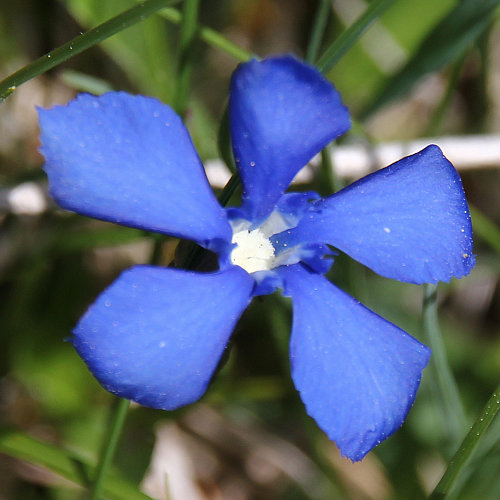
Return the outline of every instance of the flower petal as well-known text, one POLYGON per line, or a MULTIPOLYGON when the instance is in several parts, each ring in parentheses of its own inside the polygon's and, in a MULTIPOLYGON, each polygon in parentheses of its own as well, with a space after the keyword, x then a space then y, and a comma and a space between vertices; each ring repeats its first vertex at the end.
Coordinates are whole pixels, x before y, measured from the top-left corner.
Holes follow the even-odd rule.
POLYGON ((311 242, 327 243, 341 250, 383 276, 417 284, 448 281, 454 276, 458 278, 468 274, 474 265, 475 259, 472 253, 472 231, 469 210, 459 175, 437 146, 432 145, 419 152, 365 177, 330 197, 314 203, 310 214, 304 217, 296 228, 282 233, 273 239, 274 246, 290 246, 311 242))
POLYGON ((229 104, 233 150, 243 184, 243 206, 249 220, 259 222, 269 214, 298 171, 329 142, 347 131, 350 126, 349 114, 333 85, 314 68, 288 55, 260 61, 254 60, 239 66, 232 78, 229 104))
POLYGON ((209 240, 219 239, 230 240, 231 232, 225 213, 213 195, 202 166, 186 129, 177 115, 167 106, 155 99, 141 96, 132 96, 122 92, 110 92, 99 97, 83 94, 65 106, 57 106, 48 110, 39 109, 42 146, 41 150, 46 160, 45 169, 49 178, 51 193, 61 207, 92 217, 194 240, 207 247, 209 240))
POLYGON ((76 326, 72 343, 93 374, 107 390, 117 395, 150 407, 171 410, 196 401, 205 391, 239 316, 249 303, 254 280, 238 266, 213 274, 201 274, 168 268, 138 266, 126 271, 106 290, 102 293, 76 326))
POLYGON ((354 461, 360 460, 375 446, 395 432, 402 424, 414 400, 420 381, 422 371, 429 359, 430 353, 428 348, 397 327, 377 315, 327 281, 323 276, 309 272, 300 265, 279 269, 286 283, 285 292, 293 298, 293 322, 290 349, 293 380, 306 406, 307 412, 339 447, 342 454, 354 461))

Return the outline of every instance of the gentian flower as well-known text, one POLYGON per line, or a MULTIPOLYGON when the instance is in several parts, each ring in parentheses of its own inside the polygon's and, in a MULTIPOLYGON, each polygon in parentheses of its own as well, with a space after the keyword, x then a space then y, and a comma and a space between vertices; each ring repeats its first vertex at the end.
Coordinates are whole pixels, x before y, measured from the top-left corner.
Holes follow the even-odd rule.
POLYGON ((102 386, 112 393, 152 408, 172 410, 198 400, 205 392, 238 319, 253 297, 280 289, 293 300, 293 322, 290 344, 292 378, 309 413, 346 456, 355 462, 401 426, 413 402, 430 353, 428 348, 336 287, 323 276, 332 264, 330 245, 341 250, 382 276, 412 283, 433 283, 467 275, 474 264, 470 216, 459 175, 437 146, 428 147, 358 181, 325 199, 313 192, 284 193, 297 172, 319 151, 350 128, 350 116, 334 87, 316 69, 287 55, 241 64, 232 77, 229 102, 232 145, 243 188, 241 207, 221 208, 213 194, 186 128, 172 109, 155 99, 116 91, 99 96, 81 95, 67 105, 40 111, 41 139, 51 194, 61 207, 92 217, 194 241, 218 256, 219 269, 211 273, 143 265, 126 270, 101 294, 75 327, 71 342, 102 386))

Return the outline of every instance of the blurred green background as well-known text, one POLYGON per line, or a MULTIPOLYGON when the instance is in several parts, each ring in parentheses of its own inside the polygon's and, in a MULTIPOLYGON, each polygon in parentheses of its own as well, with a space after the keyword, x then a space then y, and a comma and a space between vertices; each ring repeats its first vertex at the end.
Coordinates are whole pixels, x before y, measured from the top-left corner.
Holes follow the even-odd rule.
MULTIPOLYGON (((349 464, 307 416, 290 380, 287 345, 292 315, 289 303, 276 294, 253 302, 236 329, 229 359, 200 403, 169 413, 138 407, 130 409, 115 465, 116 473, 154 498, 166 498, 166 481, 172 499, 361 499, 420 499, 431 491, 472 422, 496 386, 500 375, 500 164, 484 164, 479 145, 477 166, 459 171, 474 211, 476 267, 468 278, 439 287, 440 322, 449 361, 465 411, 466 421, 458 430, 436 387, 435 371, 427 369, 414 407, 402 429, 358 464, 349 464)), ((179 26, 157 14, 19 87, 0 107, 0 424, 4 432, 19 431, 65 450, 82 460, 96 461, 113 398, 98 385, 65 339, 82 313, 106 285, 130 264, 148 262, 153 241, 144 233, 66 213, 52 205, 38 215, 14 213, 7 197, 14 187, 28 181, 44 186, 35 107, 65 103, 80 91, 99 93, 112 89, 152 95, 171 104, 177 79, 179 26)), ((479 135, 497 134, 500 152, 500 26, 496 1, 397 0, 328 73, 357 122, 342 144, 365 145, 427 137, 479 135)), ((134 0, 0 0, 0 80, 38 57, 135 4, 134 0)), ((206 0, 201 2, 200 23, 218 31, 244 49, 261 56, 288 52, 304 57, 319 2, 308 0, 206 0)), ((229 77, 239 61, 226 53, 197 40, 186 122, 203 161, 218 157, 217 136, 227 97, 229 77)), ((341 254, 334 265, 332 279, 371 308, 421 340, 423 288, 380 278, 341 254)), ((70 481, 5 454, 0 454, 0 499, 74 499, 83 495, 70 481)), ((500 497, 500 422, 494 422, 449 498, 494 500, 500 497)), ((369 4, 362 0, 334 0, 322 47, 327 47, 369 4)), ((163 261, 168 265, 177 242, 165 243, 163 261)), ((326 190, 321 176, 312 181, 314 189, 326 190)))

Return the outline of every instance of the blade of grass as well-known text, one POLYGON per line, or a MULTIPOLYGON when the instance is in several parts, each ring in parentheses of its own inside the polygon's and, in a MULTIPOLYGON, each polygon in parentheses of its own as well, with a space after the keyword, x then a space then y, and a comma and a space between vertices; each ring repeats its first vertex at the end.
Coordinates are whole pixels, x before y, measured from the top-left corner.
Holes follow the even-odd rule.
POLYGON ((376 0, 371 2, 367 8, 360 17, 339 36, 335 40, 326 50, 317 62, 317 68, 324 73, 328 72, 354 44, 368 27, 390 7, 398 0, 376 0))
MULTIPOLYGON (((51 471, 68 480, 83 487, 88 487, 88 478, 93 476, 94 470, 87 459, 73 452, 68 451, 18 432, 3 430, 0 434, 0 452, 12 457, 29 462, 51 471)), ((115 475, 111 474, 103 484, 103 492, 105 497, 110 500, 152 500, 148 496, 142 493, 133 486, 115 475)))
MULTIPOLYGON (((242 63, 258 56, 242 48, 222 35, 218 32, 205 26, 198 26, 196 34, 201 40, 212 47, 223 51, 242 63)), ((174 24, 181 24, 183 16, 176 8, 168 8, 159 12, 159 15, 174 24)))
POLYGON ((454 64, 451 70, 448 80, 446 90, 441 101, 434 111, 430 119, 426 130, 423 136, 426 137, 431 137, 437 135, 441 128, 442 123, 453 97, 468 54, 466 51, 454 64))
POLYGON ((499 5, 500 0, 462 0, 442 19, 423 41, 411 58, 399 72, 387 81, 386 85, 376 94, 374 99, 363 109, 360 115, 360 119, 364 119, 392 100, 408 92, 417 81, 424 75, 437 70, 449 63, 456 60, 464 54, 475 40, 481 35, 491 22, 495 9, 499 5))
POLYGON ((22 68, 0 82, 0 103, 15 91, 17 87, 33 78, 42 74, 78 54, 117 33, 143 20, 160 9, 179 2, 181 0, 147 0, 127 10, 96 27, 64 44, 22 68))
POLYGON ((484 241, 494 250, 500 255, 500 228, 491 220, 475 207, 469 205, 474 233, 478 237, 484 241))
POLYGON ((193 44, 196 38, 195 36, 197 31, 198 15, 200 0, 185 0, 183 7, 183 14, 181 26, 178 68, 178 75, 175 95, 174 100, 174 108, 182 117, 185 114, 193 65, 193 44))
POLYGON ((500 386, 498 386, 488 401, 476 420, 457 451, 450 461, 444 474, 434 490, 429 497, 429 500, 443 500, 451 490, 460 474, 476 447, 479 441, 486 431, 500 409, 500 386))
MULTIPOLYGON (((126 74, 130 84, 138 93, 154 96, 165 102, 171 102, 174 93, 175 75, 176 69, 172 55, 170 28, 162 17, 156 15, 152 15, 142 22, 121 32, 117 33, 99 44, 99 49, 106 53, 126 74)), ((82 31, 86 31, 104 22, 123 10, 127 9, 138 3, 134 0, 108 0, 101 2, 94 0, 59 0, 82 28, 82 31)))
POLYGON ((130 405, 130 401, 125 399, 119 398, 112 407, 111 412, 111 416, 108 428, 106 432, 95 475, 90 490, 90 500, 100 500, 103 489, 105 478, 111 465, 124 424, 128 409, 130 405))
POLYGON ((84 92, 91 93, 95 95, 101 95, 112 90, 113 90, 112 86, 105 80, 73 70, 64 70, 61 75, 61 78, 64 83, 69 86, 80 92, 84 92))
POLYGON ((467 423, 463 407, 456 384, 447 360, 446 351, 439 326, 437 308, 437 286, 425 283, 424 288, 423 317, 424 331, 427 341, 432 350, 432 354, 430 367, 434 374, 438 396, 443 409, 442 415, 443 421, 443 426, 448 432, 448 439, 450 444, 455 444, 463 433, 467 423))
POLYGON ((236 165, 233 154, 232 148, 230 128, 229 111, 228 106, 226 106, 221 119, 218 132, 217 139, 217 145, 220 158, 222 159, 232 173, 235 173, 237 170, 236 165))
POLYGON ((115 246, 127 244, 145 239, 147 233, 139 229, 120 227, 106 227, 102 229, 94 228, 88 229, 77 226, 79 230, 71 230, 65 226, 62 230, 54 232, 54 237, 49 243, 47 250, 55 255, 71 252, 78 252, 104 246, 115 246))
POLYGON ((312 64, 316 61, 317 56, 324 34, 325 30, 331 7, 331 3, 330 0, 320 0, 320 3, 316 13, 310 38, 306 53, 306 61, 312 64))

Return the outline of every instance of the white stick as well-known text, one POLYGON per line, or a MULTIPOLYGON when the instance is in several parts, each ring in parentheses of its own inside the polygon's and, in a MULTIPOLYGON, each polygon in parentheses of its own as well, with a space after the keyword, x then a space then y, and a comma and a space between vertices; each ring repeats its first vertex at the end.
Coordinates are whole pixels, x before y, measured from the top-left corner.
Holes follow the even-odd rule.
MULTIPOLYGON (((498 168, 500 164, 500 135, 475 135, 477 136, 444 137, 420 139, 406 142, 392 142, 382 143, 374 146, 356 145, 349 145, 337 146, 332 149, 332 161, 336 175, 345 179, 354 180, 397 161, 403 157, 418 152, 430 144, 437 144, 442 150, 445 155, 459 171, 483 168, 498 168)), ((210 183, 215 187, 223 187, 231 175, 224 163, 219 160, 209 160, 205 165, 210 183)), ((319 157, 315 157, 311 162, 298 173, 294 180, 295 183, 305 183, 311 181, 319 164, 319 157)))
MULTIPOLYGON (((498 168, 500 164, 500 135, 477 135, 471 136, 429 138, 403 142, 392 142, 382 143, 374 146, 354 145, 343 145, 332 148, 332 163, 337 176, 350 180, 355 180, 369 173, 386 166, 404 157, 417 152, 431 144, 437 144, 443 151, 445 155, 459 171, 484 168, 498 168)), ((15 214, 34 215, 39 214, 50 208, 45 185, 31 182, 26 182, 11 188, 0 189, 0 212, 10 212, 15 214)), ((207 176, 212 186, 222 189, 230 178, 230 172, 220 159, 206 161, 205 166, 207 176)), ((312 180, 319 165, 319 156, 317 156, 297 174, 293 183, 306 183, 312 180)))

